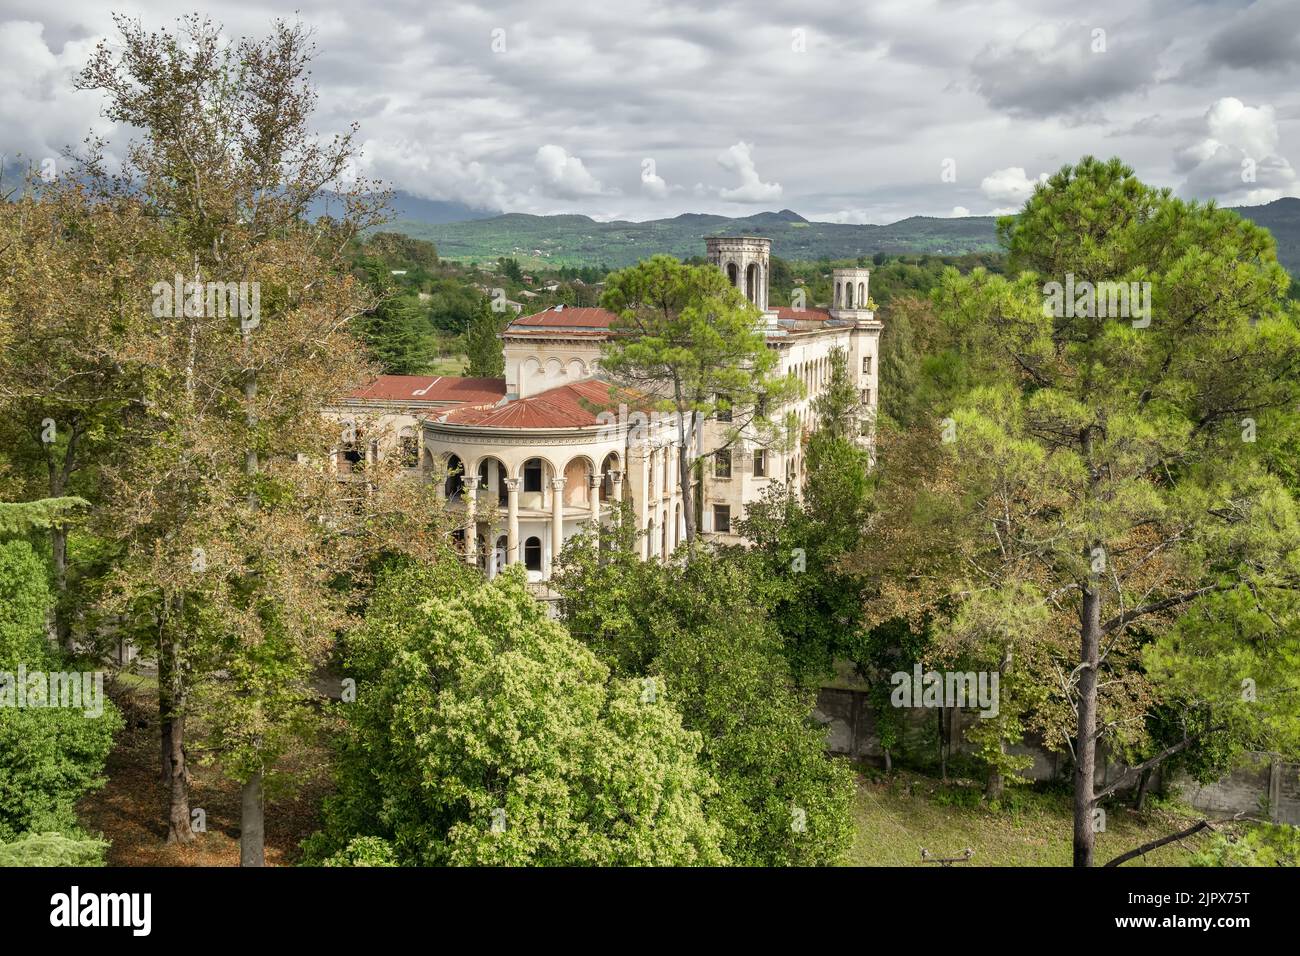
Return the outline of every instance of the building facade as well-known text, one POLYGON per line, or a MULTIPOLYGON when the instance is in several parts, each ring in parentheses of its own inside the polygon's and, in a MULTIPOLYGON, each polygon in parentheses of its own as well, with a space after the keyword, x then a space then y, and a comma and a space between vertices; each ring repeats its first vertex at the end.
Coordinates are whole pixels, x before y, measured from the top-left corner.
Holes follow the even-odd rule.
MULTIPOLYGON (((679 473, 681 440, 676 422, 651 414, 643 397, 619 391, 600 375, 600 357, 615 316, 599 308, 556 307, 514 319, 502 334, 505 379, 476 379, 432 376, 383 376, 327 411, 340 422, 343 439, 334 456, 334 468, 345 475, 365 461, 396 454, 412 477, 438 482, 449 511, 459 517, 458 545, 491 577, 507 563, 525 563, 530 581, 545 583, 566 538, 602 519, 616 502, 629 503, 644 560, 666 560, 686 537, 679 473)), ((687 430, 688 462, 705 457, 693 490, 702 537, 723 542, 737 542, 736 523, 774 480, 801 486, 804 475, 804 440, 815 425, 813 403, 830 382, 832 351, 843 349, 860 392, 867 443, 876 406, 880 324, 869 307, 869 270, 834 270, 831 307, 769 307, 770 240, 745 236, 706 239, 708 257, 759 311, 768 348, 778 353, 778 373, 794 376, 803 386, 803 396, 781 411, 793 413, 797 434, 779 447, 764 447, 753 433, 736 436, 727 421, 702 422, 687 430)))

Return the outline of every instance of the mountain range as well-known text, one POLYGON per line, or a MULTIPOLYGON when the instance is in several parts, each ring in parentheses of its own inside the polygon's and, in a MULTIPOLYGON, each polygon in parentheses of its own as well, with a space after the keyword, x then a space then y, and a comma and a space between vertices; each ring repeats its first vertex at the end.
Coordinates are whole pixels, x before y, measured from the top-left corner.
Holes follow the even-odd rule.
MULTIPOLYGON (((583 215, 496 214, 455 203, 434 202, 398 192, 394 197, 395 221, 384 228, 435 242, 441 257, 463 261, 490 261, 502 256, 516 258, 526 267, 603 265, 622 268, 657 252, 686 257, 704 254, 704 237, 721 234, 762 235, 773 239, 773 253, 790 260, 846 259, 877 253, 951 255, 998 250, 995 217, 940 218, 913 216, 888 225, 827 223, 808 220, 789 209, 740 217, 687 213, 661 220, 600 222, 583 215)), ((1234 211, 1271 230, 1277 243, 1279 259, 1292 275, 1300 276, 1300 198, 1282 198, 1261 206, 1235 207, 1234 211)))

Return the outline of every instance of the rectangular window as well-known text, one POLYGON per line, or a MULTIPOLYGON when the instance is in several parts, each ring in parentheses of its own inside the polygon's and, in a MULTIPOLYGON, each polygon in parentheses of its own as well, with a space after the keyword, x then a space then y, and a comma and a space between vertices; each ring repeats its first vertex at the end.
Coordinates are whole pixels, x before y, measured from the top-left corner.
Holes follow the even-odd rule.
POLYGON ((713 507, 713 531, 720 533, 730 533, 730 505, 714 505, 713 507))
MULTIPOLYGON (((732 421, 732 412, 729 406, 727 407, 717 407, 716 412, 716 420, 720 422, 724 422, 728 423, 732 421)), ((719 405, 723 400, 721 396, 715 396, 714 401, 715 405, 719 405)))
POLYGON ((732 454, 730 449, 723 449, 715 452, 715 477, 720 478, 730 478, 732 473, 732 454))
POLYGON ((765 449, 757 449, 754 453, 754 458, 753 473, 755 477, 767 477, 767 458, 765 449))
POLYGON ((872 369, 872 356, 866 356, 863 358, 862 371, 865 374, 870 374, 872 369))
POLYGON ((523 473, 524 481, 524 492, 542 492, 542 478, 543 472, 541 463, 535 460, 531 460, 525 464, 523 473))

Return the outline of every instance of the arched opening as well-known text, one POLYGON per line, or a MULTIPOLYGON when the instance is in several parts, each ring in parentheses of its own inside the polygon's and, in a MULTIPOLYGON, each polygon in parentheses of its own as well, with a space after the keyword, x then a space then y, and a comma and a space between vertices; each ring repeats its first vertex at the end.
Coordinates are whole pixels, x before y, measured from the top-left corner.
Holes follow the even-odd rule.
POLYGON ((746 270, 746 287, 745 292, 748 299, 751 303, 757 303, 757 299, 759 284, 759 269, 757 264, 751 263, 746 270))
POLYGON ((617 454, 609 453, 601 464, 601 482, 599 495, 602 503, 612 500, 614 491, 614 484, 613 473, 619 469, 619 458, 617 454))
POLYGON ((858 296, 859 308, 866 308, 866 285, 864 282, 860 282, 858 286, 858 296))
POLYGON ((508 503, 508 490, 506 482, 508 475, 506 467, 499 459, 489 457, 480 460, 478 467, 478 476, 480 480, 480 502, 496 500, 499 507, 506 507, 508 503))
POLYGON ((565 506, 586 507, 590 506, 589 478, 592 468, 590 461, 583 456, 572 460, 566 465, 564 471, 565 485, 563 494, 565 506))
POLYGON ((542 568, 542 543, 539 537, 534 536, 527 538, 524 544, 524 562, 527 570, 540 572, 542 568))
POLYGON ((548 469, 545 461, 540 458, 533 458, 524 462, 521 471, 523 500, 521 502, 522 507, 537 508, 544 507, 545 496, 544 491, 548 469))
POLYGON ((404 426, 399 433, 398 446, 400 460, 403 468, 414 469, 419 465, 419 444, 414 427, 404 426))
POLYGON ((669 535, 670 529, 666 512, 664 512, 662 518, 662 548, 661 553, 665 559, 670 556, 670 539, 669 535))
POLYGON ((362 431, 349 421, 345 434, 345 440, 340 446, 336 456, 336 466, 339 474, 344 475, 359 473, 364 470, 365 456, 362 431))
POLYGON ((447 501, 460 500, 463 494, 464 486, 464 464, 456 454, 450 454, 446 459, 447 474, 444 484, 444 493, 447 501))
POLYGON ((726 272, 729 282, 733 287, 737 287, 739 284, 739 270, 736 264, 734 262, 726 264, 726 272))
POLYGON ((854 309, 854 289, 852 284, 848 283, 845 288, 846 292, 846 303, 845 308, 850 309, 854 309))

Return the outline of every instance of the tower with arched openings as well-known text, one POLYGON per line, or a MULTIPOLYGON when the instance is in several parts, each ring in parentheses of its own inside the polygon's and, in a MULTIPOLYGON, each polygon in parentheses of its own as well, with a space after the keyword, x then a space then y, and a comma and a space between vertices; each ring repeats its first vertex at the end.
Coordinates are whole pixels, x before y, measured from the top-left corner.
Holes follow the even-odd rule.
POLYGON ((740 237, 706 237, 706 248, 708 261, 722 270, 733 286, 740 290, 742 294, 762 312, 768 312, 768 289, 770 274, 770 254, 771 240, 767 238, 744 236, 740 237))

